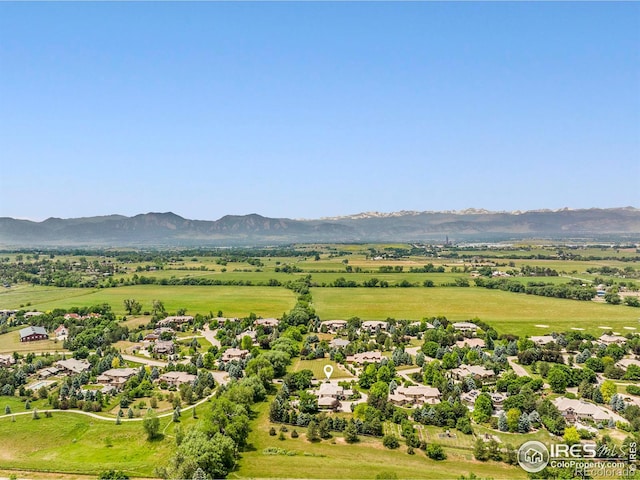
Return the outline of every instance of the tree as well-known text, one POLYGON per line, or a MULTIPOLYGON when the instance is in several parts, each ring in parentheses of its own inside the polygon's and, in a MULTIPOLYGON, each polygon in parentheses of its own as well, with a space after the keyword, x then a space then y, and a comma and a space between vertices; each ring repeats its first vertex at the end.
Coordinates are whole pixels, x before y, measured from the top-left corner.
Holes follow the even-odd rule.
POLYGON ((350 419, 346 427, 344 433, 346 443, 354 443, 359 441, 358 432, 357 427, 353 419, 350 419))
POLYGON ((166 315, 166 311, 163 302, 159 300, 153 300, 152 303, 152 315, 155 317, 160 317, 166 315))
POLYGON ((567 379, 566 375, 563 371, 558 368, 553 368, 549 370, 548 378, 548 382, 551 388, 554 393, 563 393, 566 391, 567 383, 567 379))
POLYGON ((232 439, 219 433, 210 438, 203 432, 197 429, 192 429, 185 436, 169 463, 167 476, 172 479, 192 479, 199 468, 211 478, 223 478, 227 476, 235 464, 235 445, 232 439))
POLYGON ((147 440, 152 440, 158 436, 160 428, 160 423, 159 419, 153 410, 149 409, 143 420, 143 427, 147 435, 147 440))
POLYGON ((491 438, 491 440, 489 441, 487 446, 488 454, 489 459, 495 461, 500 461, 502 460, 502 456, 500 451, 500 447, 498 443, 495 439, 496 438, 491 438))
POLYGON ((509 432, 517 432, 521 413, 520 409, 516 408, 512 408, 507 411, 506 418, 509 432))
POLYGON ((575 427, 566 427, 564 433, 563 438, 565 442, 569 445, 572 445, 580 443, 580 436, 575 427))
POLYGON ((370 389, 368 398, 367 403, 377 409, 383 410, 387 403, 388 399, 389 388, 387 383, 379 381, 372 385, 370 389))
POLYGON ((474 420, 478 423, 483 423, 489 420, 491 416, 493 411, 493 407, 492 402, 490 396, 486 393, 482 393, 476 398, 474 405, 474 413, 473 411, 474 420))
POLYGON ((617 387, 615 383, 610 380, 605 380, 600 388, 601 394, 602 394, 603 402, 609 403, 613 395, 617 393, 617 387))
POLYGON ((486 461, 489 459, 489 455, 487 447, 483 439, 478 438, 474 445, 474 456, 477 460, 482 461, 486 461))
POLYGON ((309 424, 308 426, 307 435, 307 440, 311 442, 315 442, 320 440, 318 429, 316 422, 312 420, 309 424))
POLYGON ((430 458, 434 460, 443 460, 447 458, 447 456, 442 447, 439 444, 433 443, 429 444, 426 450, 426 455, 430 458))
POLYGON ((527 433, 530 429, 530 424, 529 417, 524 411, 520 417, 518 424, 518 432, 521 433, 527 433))
POLYGON ((141 312, 142 308, 142 304, 134 299, 126 299, 123 301, 125 309, 128 313, 130 315, 137 315, 141 312))
POLYGON ((506 416, 504 412, 502 412, 499 417, 498 420, 498 426, 499 430, 505 432, 509 429, 506 416))

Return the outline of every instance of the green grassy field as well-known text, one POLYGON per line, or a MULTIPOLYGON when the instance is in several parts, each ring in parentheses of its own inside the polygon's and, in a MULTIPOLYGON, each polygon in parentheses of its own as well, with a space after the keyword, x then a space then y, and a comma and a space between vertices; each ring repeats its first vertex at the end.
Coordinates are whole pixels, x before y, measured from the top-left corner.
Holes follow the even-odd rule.
POLYGON ((63 342, 51 339, 31 342, 21 342, 20 339, 19 330, 25 326, 13 327, 5 334, 0 334, 0 353, 13 352, 18 352, 22 354, 30 352, 62 352, 66 351, 63 346, 63 342))
POLYGON ((426 479, 448 479, 473 472, 481 477, 514 479, 526 477, 524 470, 501 463, 491 462, 484 463, 471 460, 471 452, 454 449, 447 449, 448 459, 440 462, 431 460, 421 451, 416 451, 416 455, 407 455, 405 445, 396 450, 389 450, 383 447, 380 439, 362 437, 359 443, 352 445, 347 444, 341 435, 335 434, 334 438, 316 443, 311 443, 306 440, 304 428, 296 428, 301 437, 294 439, 290 438, 291 426, 283 442, 267 434, 271 425, 268 420, 268 403, 262 403, 257 406, 259 416, 252 423, 252 431, 249 439, 251 451, 243 452, 239 468, 230 474, 228 478, 313 478, 373 479, 382 472, 395 472, 399 478, 426 479), (273 446, 295 452, 292 456, 262 454, 265 448, 273 446))
MULTIPOLYGON (((15 422, 11 422, 11 417, 0 418, 0 436, 3 446, 0 450, 0 465, 5 469, 16 469, 28 471, 43 471, 96 474, 104 470, 114 469, 123 470, 131 476, 153 477, 155 466, 165 465, 174 448, 174 440, 169 436, 174 426, 170 425, 166 436, 161 440, 147 442, 141 422, 123 423, 119 425, 94 419, 73 413, 54 412, 52 418, 46 418, 43 414, 39 420, 33 420, 31 415, 15 415, 15 422)), ((171 418, 161 419, 161 429, 171 422, 171 418)), ((190 419, 186 418, 183 424, 189 423, 190 419)))
POLYGON ((387 317, 418 320, 424 317, 443 315, 452 320, 463 320, 477 317, 495 327, 501 333, 510 333, 520 335, 531 335, 554 331, 567 331, 577 326, 590 333, 599 335, 603 332, 598 326, 611 326, 615 331, 625 332, 624 326, 640 328, 640 310, 630 307, 536 296, 477 288, 405 288, 374 289, 340 288, 312 289, 314 306, 321 319, 346 318, 357 316, 363 319, 386 319, 387 317), (548 325, 550 328, 541 328, 534 325, 548 325))
POLYGON ((224 315, 243 317, 252 312, 263 317, 279 316, 292 308, 295 302, 295 293, 283 288, 218 286, 179 286, 137 285, 116 288, 94 289, 73 289, 46 287, 20 287, 3 292, 0 297, 0 305, 4 308, 17 308, 27 300, 32 304, 30 308, 46 311, 56 308, 64 308, 88 306, 105 303, 109 303, 117 314, 125 314, 123 299, 134 298, 143 304, 143 310, 151 309, 152 300, 162 300, 168 313, 185 307, 189 314, 223 311, 224 315))
POLYGON ((325 380, 326 376, 324 372, 324 367, 330 364, 333 368, 333 372, 330 379, 350 379, 355 377, 340 367, 339 368, 337 363, 328 359, 307 360, 303 360, 297 357, 293 362, 291 370, 295 372, 306 369, 313 371, 314 377, 319 380, 325 380))

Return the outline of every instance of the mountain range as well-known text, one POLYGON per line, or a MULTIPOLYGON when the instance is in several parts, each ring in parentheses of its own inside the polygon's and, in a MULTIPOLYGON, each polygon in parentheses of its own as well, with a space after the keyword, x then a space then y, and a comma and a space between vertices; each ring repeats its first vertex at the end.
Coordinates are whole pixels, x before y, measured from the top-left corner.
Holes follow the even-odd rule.
POLYGON ((442 242, 447 237, 453 241, 503 241, 526 238, 573 239, 623 239, 634 241, 640 239, 640 209, 632 207, 625 208, 540 210, 520 212, 493 212, 475 209, 439 212, 425 211, 405 211, 390 213, 369 212, 346 216, 303 220, 283 218, 268 218, 257 214, 225 216, 215 221, 191 220, 172 213, 147 213, 130 217, 115 215, 66 219, 52 218, 39 222, 4 217, 0 218, 0 245, 8 247, 57 246, 220 246, 323 242, 442 242))

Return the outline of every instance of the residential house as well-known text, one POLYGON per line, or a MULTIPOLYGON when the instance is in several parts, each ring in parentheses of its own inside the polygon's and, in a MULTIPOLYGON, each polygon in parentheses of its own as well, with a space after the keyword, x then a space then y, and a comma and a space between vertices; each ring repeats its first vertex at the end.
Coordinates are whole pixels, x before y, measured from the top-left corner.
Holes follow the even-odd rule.
POLYGON ((479 347, 480 348, 484 348, 485 346, 485 342, 483 339, 476 337, 472 337, 474 338, 466 338, 462 340, 456 342, 455 345, 456 346, 460 348, 468 347, 473 348, 479 347))
POLYGON ((542 346, 550 343, 555 342, 555 338, 551 335, 544 335, 540 336, 531 336, 529 339, 535 344, 539 346, 542 346))
POLYGON ((321 329, 323 325, 324 326, 325 326, 328 332, 331 333, 335 334, 336 333, 347 326, 347 321, 343 320, 329 320, 321 322, 321 329))
POLYGON ((68 313, 64 315, 64 319, 67 320, 79 320, 82 318, 79 314, 75 313, 68 313))
POLYGON ((153 347, 153 352, 157 354, 172 354, 174 351, 174 344, 172 340, 165 341, 157 340, 153 347))
POLYGON ((171 325, 181 325, 189 323, 193 320, 194 316, 181 315, 183 316, 169 316, 159 321, 155 324, 159 327, 163 327, 171 325))
POLYGON ((59 368, 54 366, 53 367, 49 367, 42 369, 38 371, 39 378, 44 379, 48 378, 51 376, 56 375, 62 371, 63 370, 59 368))
POLYGON ((44 314, 43 312, 35 311, 31 312, 27 312, 24 314, 24 318, 27 319, 28 319, 39 316, 44 314))
POLYGON ((313 392, 318 398, 318 407, 321 409, 326 409, 337 410, 341 405, 340 401, 347 398, 353 394, 352 390, 345 389, 337 384, 335 383, 322 382, 317 391, 313 392))
POLYGON ((628 367, 634 365, 640 367, 640 360, 629 358, 625 358, 618 361, 616 365, 620 368, 626 371, 628 367))
POLYGON ((261 326, 269 328, 274 328, 278 326, 279 324, 279 320, 275 318, 262 318, 254 321, 254 324, 257 328, 257 326, 261 326))
POLYGON ((36 326, 32 326, 23 328, 19 332, 21 342, 33 341, 44 340, 48 339, 48 335, 44 327, 36 326))
MULTIPOLYGON (((462 393, 460 398, 462 402, 468 405, 473 406, 475 401, 482 392, 479 390, 475 389, 468 392, 462 393)), ((500 392, 487 392, 491 399, 494 407, 499 409, 503 404, 507 397, 507 394, 500 392)))
POLYGON ((258 345, 257 340, 257 332, 254 330, 248 330, 240 333, 236 335, 236 338, 240 343, 244 337, 248 337, 252 340, 252 345, 258 345))
POLYGON ((97 383, 113 387, 119 390, 126 382, 130 378, 138 373, 138 369, 132 368, 119 368, 115 369, 111 369, 104 372, 99 376, 97 378, 97 383))
POLYGON ((389 401, 398 406, 422 406, 426 404, 434 405, 435 404, 440 403, 440 392, 437 388, 419 385, 412 385, 414 386, 402 387, 398 387, 393 394, 389 394, 389 401))
POLYGON ((362 323, 361 328, 362 330, 366 331, 371 334, 372 333, 376 332, 378 329, 382 330, 386 330, 388 325, 387 322, 381 321, 366 321, 362 323))
POLYGON ((493 370, 489 370, 482 366, 476 365, 466 365, 464 364, 459 367, 451 370, 451 375, 458 380, 462 380, 470 376, 475 380, 481 380, 487 382, 495 380, 495 374, 493 370))
POLYGON ((55 337, 59 339, 68 337, 68 330, 63 323, 54 331, 55 337))
POLYGON ((6 355, 2 354, 4 355, 0 355, 0 367, 10 367, 16 363, 15 358, 11 355, 6 355))
MULTIPOLYGON (((417 321, 419 322, 413 322, 409 325, 411 326, 416 327, 421 327, 422 323, 423 322, 417 321)), ((428 322, 425 322, 427 330, 428 329, 433 329, 435 328, 434 325, 428 322)))
POLYGON ((455 330, 465 333, 468 333, 474 335, 476 334, 478 327, 474 323, 468 322, 456 322, 452 324, 452 325, 455 330))
POLYGON ((573 399, 569 399, 565 397, 559 397, 552 401, 568 422, 573 423, 577 420, 591 420, 597 423, 608 422, 610 418, 615 422, 619 421, 626 422, 624 418, 615 413, 597 405, 583 400, 573 399))
POLYGON ((628 340, 624 337, 619 335, 612 334, 614 335, 604 334, 596 341, 601 344, 607 346, 613 344, 623 344, 628 340))
POLYGON ((222 326, 229 321, 230 322, 237 322, 238 318, 218 317, 211 319, 211 322, 215 322, 218 326, 222 326))
POLYGON ((350 363, 360 364, 369 363, 377 363, 381 362, 382 358, 383 358, 381 352, 377 351, 373 351, 371 352, 367 352, 359 353, 349 356, 347 356, 346 361, 350 363))
POLYGON ((188 383, 193 384, 197 377, 196 375, 185 373, 187 372, 171 371, 163 374, 158 378, 157 382, 160 383, 165 382, 169 387, 173 386, 178 387, 182 384, 188 383))
POLYGON ((60 360, 54 364, 61 369, 66 373, 71 374, 78 374, 87 371, 91 369, 90 363, 84 360, 79 360, 71 358, 66 360, 60 360))
POLYGON ((334 338, 329 344, 330 347, 335 348, 344 348, 350 344, 350 341, 345 339, 338 338, 334 338))
POLYGON ((222 362, 226 363, 233 360, 243 360, 251 353, 247 350, 235 348, 228 348, 223 354, 221 358, 222 362))

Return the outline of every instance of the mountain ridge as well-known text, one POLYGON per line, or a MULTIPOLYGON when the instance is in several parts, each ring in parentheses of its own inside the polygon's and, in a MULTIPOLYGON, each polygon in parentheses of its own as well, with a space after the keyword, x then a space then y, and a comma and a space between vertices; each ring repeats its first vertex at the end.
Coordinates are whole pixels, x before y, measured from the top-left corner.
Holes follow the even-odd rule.
POLYGON ((312 219, 269 218, 256 213, 244 215, 226 215, 214 221, 188 219, 171 212, 150 212, 129 217, 117 214, 100 216, 63 219, 54 217, 39 222, 0 216, 0 246, 111 246, 246 245, 325 242, 374 242, 397 241, 412 242, 442 240, 445 236, 462 241, 478 240, 491 241, 534 237, 565 238, 580 237, 599 238, 613 235, 634 239, 640 238, 640 209, 633 207, 610 208, 570 209, 495 212, 474 208, 457 211, 432 211, 366 212, 344 216, 312 219))

